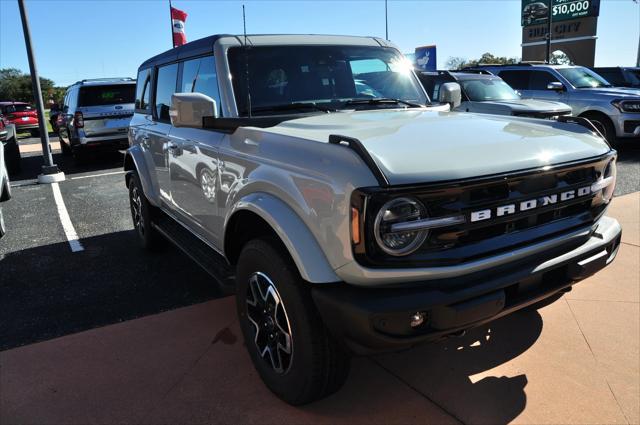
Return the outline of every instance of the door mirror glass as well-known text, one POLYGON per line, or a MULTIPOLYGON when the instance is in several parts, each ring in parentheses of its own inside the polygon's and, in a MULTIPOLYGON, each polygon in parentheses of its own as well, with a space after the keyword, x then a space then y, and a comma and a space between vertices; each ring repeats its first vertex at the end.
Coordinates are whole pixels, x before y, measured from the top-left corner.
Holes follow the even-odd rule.
POLYGON ((441 85, 439 89, 438 100, 441 103, 448 103, 451 109, 455 108, 461 104, 461 88, 459 84, 454 82, 449 82, 441 85))
POLYGON ((547 85, 547 90, 562 91, 564 90, 564 87, 562 83, 558 82, 549 82, 547 85))
POLYGON ((203 117, 212 117, 217 118, 217 106, 215 100, 208 96, 201 93, 173 93, 171 100, 171 108, 169 113, 172 125, 176 127, 184 127, 203 128, 203 117))

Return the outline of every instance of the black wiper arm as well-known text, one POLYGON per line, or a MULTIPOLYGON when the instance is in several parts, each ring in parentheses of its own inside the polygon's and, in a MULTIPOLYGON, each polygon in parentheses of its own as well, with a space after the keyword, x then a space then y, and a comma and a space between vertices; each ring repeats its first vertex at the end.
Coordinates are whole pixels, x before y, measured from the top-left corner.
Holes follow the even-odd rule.
POLYGON ((373 98, 369 99, 353 99, 345 102, 342 106, 355 105, 369 105, 392 104, 402 104, 411 107, 422 107, 423 105, 407 101, 401 99, 391 98, 373 98))
POLYGON ((252 112, 262 112, 279 111, 302 110, 313 110, 325 112, 329 113, 335 111, 335 109, 330 108, 319 105, 313 102, 296 102, 292 103, 282 104, 276 105, 272 105, 257 107, 252 108, 252 112))

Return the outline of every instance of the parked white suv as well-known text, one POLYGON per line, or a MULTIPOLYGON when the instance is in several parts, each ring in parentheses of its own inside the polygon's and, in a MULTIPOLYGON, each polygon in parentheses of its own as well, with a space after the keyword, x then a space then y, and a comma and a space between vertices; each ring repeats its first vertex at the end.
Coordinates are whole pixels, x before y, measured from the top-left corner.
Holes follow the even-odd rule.
POLYGON ((337 391, 347 377, 351 353, 364 354, 402 349, 459 333, 553 295, 608 265, 616 257, 621 235, 619 222, 604 215, 615 186, 616 152, 588 126, 551 120, 447 111, 449 106, 432 106, 406 58, 390 42, 372 37, 263 35, 244 37, 221 35, 195 41, 146 60, 138 70, 135 113, 129 131, 130 145, 124 163, 133 224, 143 246, 152 249, 168 238, 210 273, 213 280, 235 292, 239 322, 248 352, 259 375, 273 392, 291 404, 307 403, 337 391))
POLYGON ((104 78, 106 79, 83 80, 71 85, 67 90, 64 99, 61 122, 58 129, 63 154, 73 154, 76 160, 82 160, 87 153, 122 150, 128 148, 128 140, 127 136, 129 123, 133 115, 135 91, 135 80, 131 78, 104 78))

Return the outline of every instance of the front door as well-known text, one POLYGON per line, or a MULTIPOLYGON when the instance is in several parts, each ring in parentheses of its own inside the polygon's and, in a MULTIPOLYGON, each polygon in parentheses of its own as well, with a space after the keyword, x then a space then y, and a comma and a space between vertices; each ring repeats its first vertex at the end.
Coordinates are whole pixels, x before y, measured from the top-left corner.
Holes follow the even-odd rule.
POLYGON ((153 160, 155 175, 160 195, 163 202, 169 209, 173 209, 173 202, 171 198, 169 163, 169 157, 171 149, 170 138, 170 133, 172 129, 169 112, 171 104, 171 97, 176 90, 178 68, 178 64, 172 64, 158 68, 155 89, 153 117, 153 123, 146 128, 148 140, 147 141, 153 160))
POLYGON ((175 210, 184 217, 191 228, 199 234, 206 236, 208 240, 219 241, 221 224, 217 219, 218 213, 219 171, 218 154, 218 148, 224 135, 218 132, 194 128, 174 127, 171 132, 169 155, 168 154, 171 197, 175 210))

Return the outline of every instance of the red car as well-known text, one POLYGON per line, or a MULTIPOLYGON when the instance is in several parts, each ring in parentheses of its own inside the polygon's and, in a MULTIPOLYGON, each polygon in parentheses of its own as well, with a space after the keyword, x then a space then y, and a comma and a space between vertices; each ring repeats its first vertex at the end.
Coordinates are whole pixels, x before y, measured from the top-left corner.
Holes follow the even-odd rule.
POLYGON ((15 125, 17 132, 29 131, 32 136, 39 136, 39 125, 37 113, 34 107, 27 103, 21 102, 0 102, 0 114, 3 115, 5 121, 15 125))

